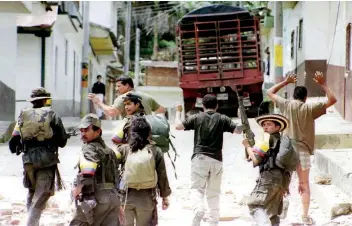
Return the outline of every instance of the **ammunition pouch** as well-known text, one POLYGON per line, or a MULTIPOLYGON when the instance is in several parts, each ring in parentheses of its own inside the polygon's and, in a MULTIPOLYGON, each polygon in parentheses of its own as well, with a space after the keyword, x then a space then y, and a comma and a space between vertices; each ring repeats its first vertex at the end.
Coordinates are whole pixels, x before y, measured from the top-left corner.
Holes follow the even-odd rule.
POLYGON ((22 157, 26 160, 24 160, 24 163, 28 163, 26 162, 32 163, 33 167, 33 168, 38 169, 48 167, 55 165, 59 163, 58 156, 57 148, 56 148, 52 146, 39 146, 37 147, 30 147, 29 149, 27 146, 24 152, 25 155, 22 157))
MULTIPOLYGON (((285 171, 282 168, 278 167, 275 163, 276 155, 274 155, 271 153, 269 153, 266 157, 264 161, 261 163, 259 167, 260 167, 260 173, 263 173, 261 172, 266 171, 274 169, 278 169, 282 171, 285 171)), ((272 150, 268 151, 271 152, 272 152, 272 150)))
POLYGON ((77 175, 77 185, 84 185, 82 189, 82 193, 83 197, 93 195, 95 191, 95 184, 94 177, 86 178, 85 178, 81 175, 77 175))
POLYGON ((108 190, 116 188, 114 187, 116 186, 112 183, 102 183, 100 184, 96 184, 96 189, 99 190, 108 190))

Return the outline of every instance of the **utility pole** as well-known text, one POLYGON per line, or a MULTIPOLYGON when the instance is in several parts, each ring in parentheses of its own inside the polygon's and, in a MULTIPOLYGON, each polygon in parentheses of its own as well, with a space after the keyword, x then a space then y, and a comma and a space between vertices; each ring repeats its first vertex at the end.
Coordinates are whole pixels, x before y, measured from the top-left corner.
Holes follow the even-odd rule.
POLYGON ((276 84, 282 81, 283 79, 283 27, 282 6, 282 2, 276 0, 275 5, 274 28, 275 28, 274 49, 274 55, 275 75, 275 79, 274 79, 276 84))
POLYGON ((128 77, 130 58, 129 59, 130 52, 130 36, 131 20, 132 8, 131 1, 128 1, 127 4, 126 18, 125 29, 125 37, 124 62, 124 75, 128 77))
POLYGON ((134 74, 135 76, 135 80, 134 84, 136 88, 139 84, 139 67, 140 45, 140 30, 137 26, 136 31, 136 36, 135 53, 135 70, 134 74))
POLYGON ((83 4, 83 46, 82 53, 81 74, 81 92, 80 115, 82 119, 88 112, 88 97, 87 99, 88 91, 88 77, 89 59, 88 55, 89 45, 89 35, 90 31, 89 22, 89 1, 84 1, 83 4))

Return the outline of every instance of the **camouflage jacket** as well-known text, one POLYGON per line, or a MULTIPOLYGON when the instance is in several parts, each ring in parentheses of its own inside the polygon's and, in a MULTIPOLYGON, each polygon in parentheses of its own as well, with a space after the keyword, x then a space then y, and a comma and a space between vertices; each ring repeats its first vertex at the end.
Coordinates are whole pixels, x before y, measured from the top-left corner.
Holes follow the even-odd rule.
POLYGON ((51 110, 51 121, 50 125, 53 131, 53 138, 43 141, 32 140, 26 141, 24 145, 21 142, 20 131, 17 123, 14 129, 9 144, 10 151, 13 153, 16 153, 16 149, 21 148, 24 153, 22 157, 24 163, 32 163, 39 168, 51 166, 59 163, 58 154, 58 147, 62 148, 66 146, 67 142, 67 135, 61 119, 59 115, 55 112, 51 110))
POLYGON ((83 146, 79 161, 78 184, 83 184, 84 186, 82 192, 85 193, 92 193, 95 189, 97 185, 102 184, 116 184, 118 172, 118 162, 117 157, 114 151, 108 147, 106 145, 102 138, 98 136, 98 138, 88 143, 83 146))

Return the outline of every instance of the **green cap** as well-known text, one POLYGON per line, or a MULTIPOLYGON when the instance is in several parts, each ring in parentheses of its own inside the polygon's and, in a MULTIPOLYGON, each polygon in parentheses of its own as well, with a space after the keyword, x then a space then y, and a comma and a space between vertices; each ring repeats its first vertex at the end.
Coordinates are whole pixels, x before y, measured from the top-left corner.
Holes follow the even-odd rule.
POLYGON ((81 122, 78 127, 79 129, 84 128, 84 129, 89 127, 91 125, 101 128, 101 122, 98 116, 95 114, 89 113, 91 114, 86 115, 81 121, 81 122))

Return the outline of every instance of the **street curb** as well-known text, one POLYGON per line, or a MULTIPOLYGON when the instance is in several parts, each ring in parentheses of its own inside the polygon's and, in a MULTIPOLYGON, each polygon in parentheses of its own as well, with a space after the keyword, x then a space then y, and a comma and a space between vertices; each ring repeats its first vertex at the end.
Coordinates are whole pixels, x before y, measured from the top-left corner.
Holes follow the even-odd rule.
POLYGON ((316 134, 315 137, 315 149, 337 149, 352 148, 352 135, 350 134, 316 134))
POLYGON ((310 187, 312 196, 319 206, 331 220, 335 218, 342 215, 348 215, 352 213, 352 201, 350 197, 340 189, 334 185, 324 185, 315 183, 314 178, 320 174, 320 171, 316 168, 312 168, 311 177, 313 181, 310 182, 310 187))
POLYGON ((16 124, 16 121, 12 122, 11 122, 4 134, 0 134, 0 143, 5 143, 9 141, 12 135, 13 130, 16 124))
POLYGON ((322 173, 331 176, 332 180, 331 179, 331 184, 339 188, 346 194, 352 198, 352 174, 349 167, 345 163, 341 162, 337 162, 338 156, 346 158, 345 153, 350 150, 341 150, 317 150, 315 153, 315 164, 318 171, 322 173), (333 157, 329 156, 329 152, 331 156, 331 152, 334 152, 333 157))

